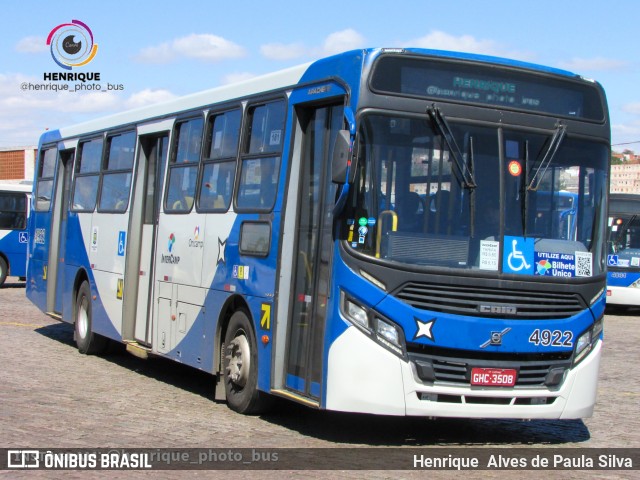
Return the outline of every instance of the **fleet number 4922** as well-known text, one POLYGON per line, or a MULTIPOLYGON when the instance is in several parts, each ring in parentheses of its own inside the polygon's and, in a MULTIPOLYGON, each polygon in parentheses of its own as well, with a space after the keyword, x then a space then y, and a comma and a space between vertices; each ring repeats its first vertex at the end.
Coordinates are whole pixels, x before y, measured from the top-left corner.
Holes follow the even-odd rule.
POLYGON ((550 347, 573 347, 573 333, 570 331, 551 330, 545 329, 535 329, 529 337, 529 342, 537 346, 550 347))

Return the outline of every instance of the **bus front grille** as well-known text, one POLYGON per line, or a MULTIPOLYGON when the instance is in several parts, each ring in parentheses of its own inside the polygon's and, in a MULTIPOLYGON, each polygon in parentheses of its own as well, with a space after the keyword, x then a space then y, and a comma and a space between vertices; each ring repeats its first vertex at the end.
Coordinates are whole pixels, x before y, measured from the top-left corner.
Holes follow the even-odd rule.
POLYGON ((509 319, 557 319, 568 318, 577 314, 587 307, 577 293, 529 291, 489 288, 483 287, 411 282, 402 286, 393 296, 418 309, 453 314, 509 319))
POLYGON ((440 349, 435 350, 415 344, 408 344, 407 348, 409 360, 415 365, 417 376, 427 383, 452 384, 470 386, 471 370, 476 367, 487 368, 512 369, 518 372, 515 387, 556 387, 561 384, 564 379, 564 374, 571 368, 571 352, 551 354, 484 354, 477 352, 463 352, 440 349))

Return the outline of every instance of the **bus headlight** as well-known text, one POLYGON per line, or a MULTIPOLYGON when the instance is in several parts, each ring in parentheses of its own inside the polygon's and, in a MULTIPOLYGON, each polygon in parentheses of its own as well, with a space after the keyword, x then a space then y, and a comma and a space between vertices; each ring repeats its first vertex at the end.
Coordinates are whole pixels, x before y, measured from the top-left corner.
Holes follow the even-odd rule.
POLYGON ((640 279, 638 279, 630 285, 630 288, 640 288, 640 279))
POLYGON ((573 363, 577 363, 588 353, 591 343, 591 330, 588 330, 579 337, 576 343, 576 347, 575 362, 573 363))
POLYGON ((347 297, 345 295, 344 308, 344 312, 346 317, 354 323, 363 327, 369 328, 367 314, 366 310, 362 307, 347 297))
POLYGON ((595 322, 592 326, 579 337, 576 343, 574 358, 574 366, 584 359, 591 350, 600 337, 603 327, 604 318, 602 317, 595 322))
POLYGON ((400 326, 389 320, 381 318, 381 316, 374 311, 366 308, 343 292, 341 292, 341 311, 346 319, 361 330, 379 344, 399 356, 404 358, 406 350, 403 332, 400 326))
POLYGON ((399 327, 381 319, 376 317, 374 319, 375 331, 378 341, 392 350, 399 355, 403 355, 402 336, 401 332, 399 331, 399 327))

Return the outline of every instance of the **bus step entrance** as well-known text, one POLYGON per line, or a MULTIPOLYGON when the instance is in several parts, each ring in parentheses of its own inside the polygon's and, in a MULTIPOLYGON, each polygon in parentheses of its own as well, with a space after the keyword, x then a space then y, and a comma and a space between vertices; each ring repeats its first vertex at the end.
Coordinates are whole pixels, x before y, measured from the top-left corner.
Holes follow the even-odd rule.
POLYGON ((126 351, 137 357, 143 359, 147 359, 151 350, 150 348, 146 347, 135 342, 126 342, 126 351))

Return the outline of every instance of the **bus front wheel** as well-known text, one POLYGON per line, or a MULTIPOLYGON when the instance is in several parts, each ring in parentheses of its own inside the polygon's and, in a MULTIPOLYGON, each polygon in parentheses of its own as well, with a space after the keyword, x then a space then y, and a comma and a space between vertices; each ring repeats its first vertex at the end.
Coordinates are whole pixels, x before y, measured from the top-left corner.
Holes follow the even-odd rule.
POLYGON ((232 410, 245 414, 256 414, 264 412, 270 407, 272 400, 269 395, 258 390, 257 383, 258 374, 257 345, 251 324, 247 315, 244 311, 237 311, 231 317, 225 335, 224 350, 224 380, 227 403, 232 410))
POLYGON ((88 282, 84 281, 79 288, 76 299, 75 310, 75 338, 78 350, 83 354, 95 354, 103 352, 106 348, 107 344, 107 339, 97 334, 92 331, 92 315, 91 294, 88 282))

